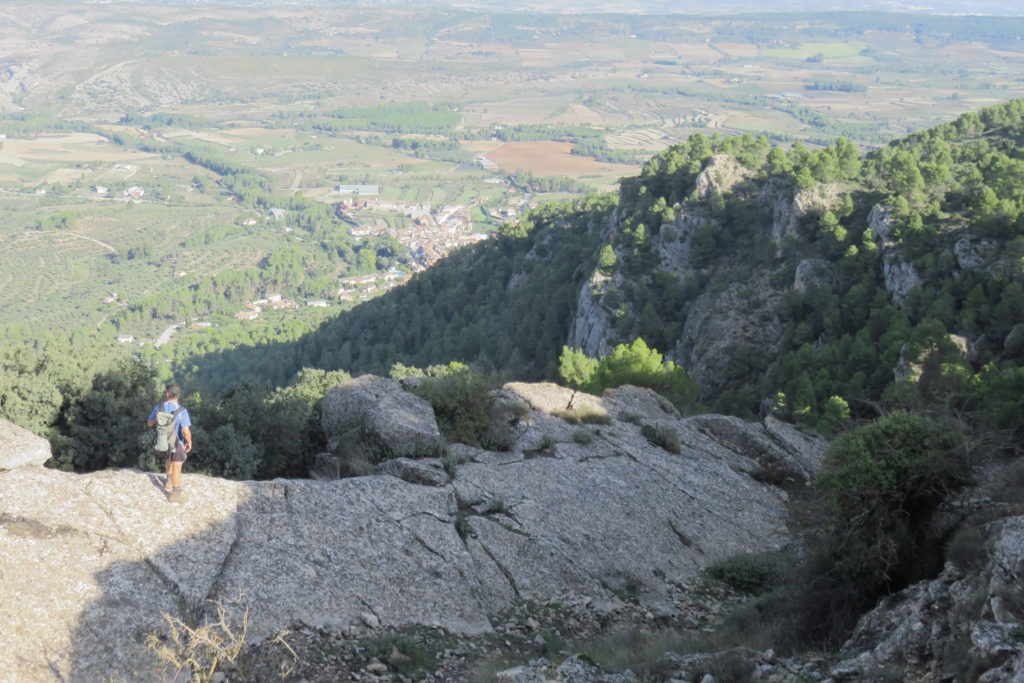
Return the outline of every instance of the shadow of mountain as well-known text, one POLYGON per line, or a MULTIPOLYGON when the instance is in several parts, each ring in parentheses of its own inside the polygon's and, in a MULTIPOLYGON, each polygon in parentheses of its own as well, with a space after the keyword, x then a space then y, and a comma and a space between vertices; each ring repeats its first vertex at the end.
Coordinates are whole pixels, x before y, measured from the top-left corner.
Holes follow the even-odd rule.
POLYGON ((567 337, 581 287, 593 269, 600 240, 599 216, 584 211, 561 220, 555 215, 536 219, 537 227, 526 237, 502 237, 459 249, 399 287, 328 320, 318 328, 294 340, 222 350, 183 360, 177 377, 190 387, 202 387, 214 397, 235 382, 254 381, 282 387, 303 367, 331 370, 342 369, 356 375, 368 372, 385 376, 396 362, 423 368, 437 363, 481 361, 510 371, 523 380, 537 379, 554 369, 558 354, 567 337))

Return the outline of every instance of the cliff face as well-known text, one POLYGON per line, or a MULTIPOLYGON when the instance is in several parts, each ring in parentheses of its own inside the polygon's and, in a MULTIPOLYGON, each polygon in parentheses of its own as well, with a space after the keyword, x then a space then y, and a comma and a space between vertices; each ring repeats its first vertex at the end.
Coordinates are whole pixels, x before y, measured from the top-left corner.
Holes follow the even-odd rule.
MULTIPOLYGON (((550 385, 507 385, 505 398, 529 404, 511 451, 498 453, 454 444, 451 454, 461 460, 452 477, 420 477, 423 469, 443 474, 438 461, 398 459, 383 463, 382 474, 334 481, 292 480, 237 482, 186 473, 184 503, 168 503, 158 475, 134 470, 113 470, 81 475, 53 471, 31 464, 0 471, 0 650, 18 655, 0 658, 0 680, 97 680, 121 677, 155 679, 152 656, 143 646, 148 633, 165 633, 164 613, 188 620, 211 613, 213 600, 240 600, 249 607, 249 637, 259 639, 300 620, 308 624, 364 630, 384 625, 425 624, 465 633, 489 632, 493 615, 518 599, 553 599, 572 594, 608 599, 617 591, 636 590, 641 600, 669 611, 703 568, 737 553, 776 548, 786 542, 786 493, 751 476, 760 469, 780 465, 798 480, 816 472, 823 444, 775 421, 758 424, 713 415, 681 419, 647 390, 621 389, 599 400, 550 385), (550 412, 574 402, 608 414, 609 424, 574 426, 550 412), (658 426, 678 439, 680 453, 670 452, 641 436, 639 422, 658 426)), ((377 415, 378 427, 388 431, 387 419, 377 415)))
MULTIPOLYGON (((754 248, 781 250, 786 238, 794 238, 803 221, 836 205, 840 194, 833 185, 798 191, 778 180, 755 182, 733 158, 717 154, 695 180, 695 196, 704 200, 715 194, 734 193, 744 196, 759 219, 752 227, 755 236, 732 242, 726 225, 708 209, 707 203, 688 203, 677 208, 673 222, 664 224, 651 238, 657 268, 684 281, 692 277, 702 277, 708 282, 683 311, 674 312, 682 322, 680 334, 661 350, 666 359, 682 365, 701 386, 703 401, 718 395, 733 372, 729 366, 738 357, 753 356, 764 361, 776 357, 785 328, 777 312, 782 297, 788 291, 805 288, 809 281, 806 268, 780 285, 774 265, 764 265, 753 252, 754 248), (711 230, 731 246, 720 257, 710 262, 694 257, 694 240, 699 230, 711 230)), ((629 257, 620 247, 617 267, 608 275, 597 269, 580 290, 576 314, 566 344, 581 349, 591 357, 607 355, 616 345, 637 337, 640 311, 621 296, 608 297, 609 292, 624 292, 634 285, 621 266, 629 257)), ((620 209, 613 217, 613 231, 623 229, 627 212, 620 209)))

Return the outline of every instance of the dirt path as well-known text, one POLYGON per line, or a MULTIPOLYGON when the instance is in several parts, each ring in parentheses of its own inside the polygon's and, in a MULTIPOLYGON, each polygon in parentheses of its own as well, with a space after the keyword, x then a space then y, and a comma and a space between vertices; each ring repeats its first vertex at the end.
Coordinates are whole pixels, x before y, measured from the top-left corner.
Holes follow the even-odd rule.
POLYGON ((34 234, 45 234, 68 235, 91 241, 105 248, 113 253, 117 253, 117 251, 113 246, 94 238, 80 234, 71 232, 55 231, 26 231, 25 235, 34 234))

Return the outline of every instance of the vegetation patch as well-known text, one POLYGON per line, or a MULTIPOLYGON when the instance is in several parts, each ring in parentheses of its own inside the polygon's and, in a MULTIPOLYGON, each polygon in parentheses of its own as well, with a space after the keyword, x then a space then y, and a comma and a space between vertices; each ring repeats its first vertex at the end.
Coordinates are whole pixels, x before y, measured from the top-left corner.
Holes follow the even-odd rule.
POLYGON ((722 582, 740 592, 755 595, 761 594, 774 590, 783 584, 792 570, 794 558, 787 554, 775 553, 739 555, 715 564, 708 568, 705 573, 708 577, 722 582))
POLYGON ((678 433, 673 426, 662 422, 652 424, 644 424, 641 428, 641 434, 652 444, 660 447, 669 452, 676 454, 680 454, 682 450, 682 445, 678 433))

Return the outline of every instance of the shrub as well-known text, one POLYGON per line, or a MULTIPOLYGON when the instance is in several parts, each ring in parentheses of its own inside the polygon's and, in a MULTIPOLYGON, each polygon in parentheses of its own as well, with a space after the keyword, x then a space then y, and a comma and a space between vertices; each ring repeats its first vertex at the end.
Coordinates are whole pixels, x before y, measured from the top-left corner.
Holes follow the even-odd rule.
POLYGON ((667 451, 677 454, 681 453, 682 448, 680 439, 674 428, 667 424, 659 423, 657 424, 644 424, 641 429, 641 434, 651 443, 662 448, 667 451))
MULTIPOLYGON (((616 630, 583 644, 582 657, 607 671, 639 671, 645 674, 659 674, 663 672, 650 671, 653 663, 668 652, 692 651, 693 647, 688 645, 692 640, 670 630, 660 630, 654 631, 631 628, 616 630)), ((647 680, 665 680, 660 677, 647 680)), ((667 669, 664 673, 670 673, 667 669)))
POLYGON ((611 418, 605 411, 586 405, 584 405, 577 409, 561 409, 555 410, 550 414, 572 424, 610 424, 611 418))
POLYGON ((480 437, 479 441, 482 448, 495 451, 510 451, 516 442, 516 435, 512 429, 506 424, 492 425, 486 428, 480 437))
POLYGON ((448 474, 450 478, 454 478, 457 470, 458 465, 462 464, 464 460, 462 456, 454 452, 449 448, 445 447, 440 457, 441 463, 443 468, 448 474))
POLYGON ((428 401, 434 409, 441 433, 449 443, 462 443, 470 445, 480 445, 481 438, 491 426, 492 420, 490 412, 493 401, 492 391, 501 385, 501 380, 495 375, 483 374, 461 365, 453 364, 453 368, 448 374, 425 378, 420 385, 411 391, 428 401))
POLYGON ((564 347, 560 359, 559 374, 567 384, 593 394, 600 394, 603 390, 627 384, 650 388, 664 395, 682 412, 699 412, 703 409, 697 403, 699 387, 683 368, 672 361, 663 362, 663 357, 657 350, 649 348, 643 339, 638 338, 631 344, 623 344, 616 347, 611 354, 598 360, 589 358, 581 351, 564 347))
POLYGON ((837 437, 826 453, 823 468, 814 485, 824 504, 824 517, 816 550, 808 560, 804 582, 807 587, 795 604, 802 638, 809 644, 835 645, 842 641, 857 618, 881 596, 935 573, 941 568, 941 545, 932 533, 932 519, 942 502, 971 482, 959 436, 924 417, 899 411, 857 430, 837 437))
POLYGON ((420 643, 412 637, 401 635, 387 635, 369 641, 366 646, 366 654, 388 664, 391 669, 403 676, 410 676, 422 673, 434 667, 435 660, 420 643))
POLYGON ((594 434, 585 429, 576 429, 573 434, 573 440, 578 444, 585 446, 590 445, 595 439, 594 434))
POLYGON ((716 653, 707 668, 706 674, 710 675, 715 681, 730 681, 736 683, 743 683, 753 680, 756 667, 752 651, 739 649, 733 649, 724 652, 716 653))
POLYGON ((611 423, 611 417, 604 411, 587 405, 583 405, 577 411, 580 417, 580 421, 585 424, 596 424, 607 425, 611 423))
POLYGON ((931 520, 939 504, 970 481, 966 459, 961 456, 957 437, 924 417, 898 411, 859 430, 839 437, 827 451, 822 471, 816 482, 831 513, 830 521, 835 530, 847 531, 845 551, 854 553, 855 563, 874 581, 887 584, 919 578, 919 556, 929 545, 928 533, 931 520))
POLYGON ((778 553, 740 554, 707 568, 706 574, 710 577, 726 584, 737 591, 752 594, 765 593, 782 585, 787 575, 788 568, 793 564, 791 558, 778 553))
POLYGON ((538 634, 543 641, 542 651, 544 656, 550 659, 554 658, 560 655, 562 651, 566 646, 564 639, 557 633, 544 630, 538 634))
MULTIPOLYGON (((216 609, 216 619, 207 621, 201 626, 192 626, 177 617, 162 613, 170 631, 168 637, 164 638, 155 633, 150 633, 146 639, 146 646, 163 664, 174 667, 176 674, 170 678, 177 679, 178 672, 187 671, 191 674, 191 680, 208 683, 220 669, 234 669, 246 642, 249 609, 241 595, 233 601, 211 601, 216 609), (232 605, 241 614, 233 623, 228 613, 232 605)), ((284 639, 285 633, 279 631, 273 642, 288 652, 292 657, 282 660, 282 678, 289 674, 297 662, 297 655, 284 639)))
POLYGON ((626 422, 633 424, 637 426, 642 426, 643 422, 643 415, 639 413, 631 412, 624 412, 619 415, 619 419, 626 422))

